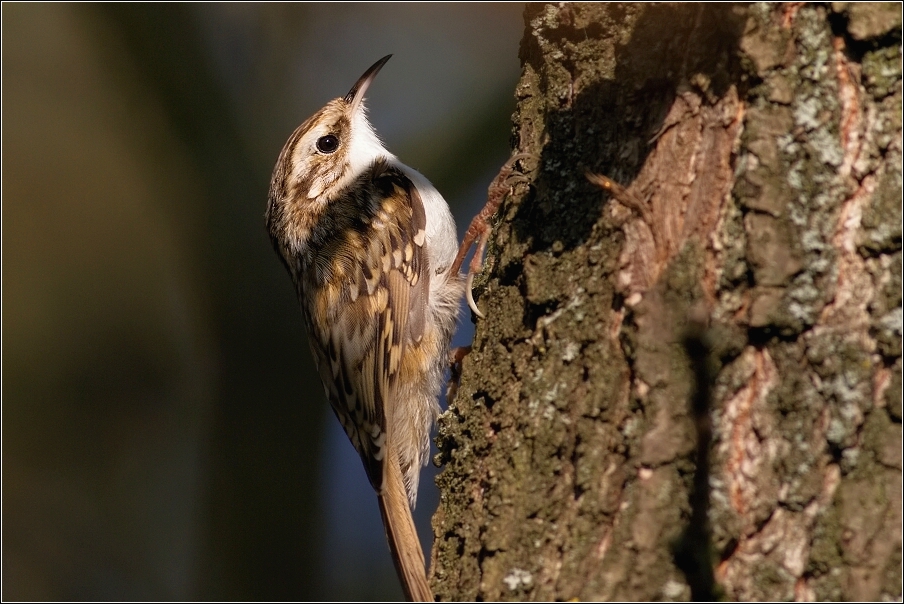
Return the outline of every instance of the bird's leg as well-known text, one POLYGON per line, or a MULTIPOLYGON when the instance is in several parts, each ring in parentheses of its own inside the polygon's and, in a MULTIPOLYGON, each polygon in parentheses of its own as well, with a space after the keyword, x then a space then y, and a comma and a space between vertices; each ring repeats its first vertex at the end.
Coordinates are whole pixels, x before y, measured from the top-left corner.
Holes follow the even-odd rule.
POLYGON ((469 250, 476 243, 476 249, 469 266, 466 285, 466 298, 469 306, 476 316, 483 318, 484 316, 479 310, 473 298, 472 289, 474 275, 482 270, 484 250, 491 231, 489 220, 497 211, 503 200, 515 184, 522 182, 529 182, 528 177, 514 172, 514 166, 517 161, 536 156, 526 153, 521 153, 513 156, 504 164, 499 173, 489 186, 487 202, 483 208, 472 220, 464 236, 457 255, 451 267, 452 274, 458 274, 462 264, 469 250))
POLYGON ((450 375, 446 391, 446 400, 448 406, 453 401, 459 388, 462 371, 462 360, 472 351, 472 346, 457 347, 451 350, 449 354, 449 359, 450 375))

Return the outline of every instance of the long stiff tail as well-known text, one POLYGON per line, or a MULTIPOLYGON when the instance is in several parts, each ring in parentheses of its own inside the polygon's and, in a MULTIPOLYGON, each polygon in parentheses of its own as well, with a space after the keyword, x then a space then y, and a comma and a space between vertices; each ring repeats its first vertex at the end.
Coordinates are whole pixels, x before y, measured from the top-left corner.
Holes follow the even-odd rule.
POLYGON ((433 602, 435 599, 427 581, 424 556, 416 531, 397 459, 390 449, 387 453, 386 463, 384 465, 384 482, 382 492, 378 496, 381 513, 392 557, 406 597, 409 601, 420 602, 433 602))

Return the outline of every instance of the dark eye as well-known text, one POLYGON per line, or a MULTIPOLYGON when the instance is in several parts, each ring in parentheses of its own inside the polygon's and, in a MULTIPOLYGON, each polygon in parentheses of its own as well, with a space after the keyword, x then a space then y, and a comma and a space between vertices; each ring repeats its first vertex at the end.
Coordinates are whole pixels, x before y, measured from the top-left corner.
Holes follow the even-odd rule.
POLYGON ((317 139, 316 146, 319 152, 327 154, 330 154, 336 151, 339 145, 339 141, 337 137, 333 135, 327 135, 317 139))

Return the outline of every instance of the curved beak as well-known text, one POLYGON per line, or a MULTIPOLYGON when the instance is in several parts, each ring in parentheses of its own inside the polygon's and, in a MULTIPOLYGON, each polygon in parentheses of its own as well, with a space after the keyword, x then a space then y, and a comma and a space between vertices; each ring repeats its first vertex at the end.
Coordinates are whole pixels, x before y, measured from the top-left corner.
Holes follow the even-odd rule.
POLYGON ((366 91, 380 70, 391 57, 391 54, 382 58, 372 65, 358 80, 344 98, 345 102, 350 104, 351 113, 354 114, 364 97, 366 91))

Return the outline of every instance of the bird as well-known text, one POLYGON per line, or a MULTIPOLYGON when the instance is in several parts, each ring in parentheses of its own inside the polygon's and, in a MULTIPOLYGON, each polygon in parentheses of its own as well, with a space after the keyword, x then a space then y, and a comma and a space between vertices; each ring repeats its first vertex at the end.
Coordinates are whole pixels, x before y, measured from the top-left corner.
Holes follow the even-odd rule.
POLYGON ((359 456, 377 497, 393 560, 406 597, 414 602, 435 600, 427 580, 424 559, 411 514, 416 503, 420 470, 429 457, 429 434, 440 412, 438 399, 466 280, 458 272, 456 226, 448 205, 429 180, 388 151, 369 122, 363 97, 391 54, 374 63, 344 96, 332 100, 299 126, 284 145, 272 173, 265 220, 273 246, 291 276, 300 303, 310 346, 328 401, 359 456))

